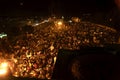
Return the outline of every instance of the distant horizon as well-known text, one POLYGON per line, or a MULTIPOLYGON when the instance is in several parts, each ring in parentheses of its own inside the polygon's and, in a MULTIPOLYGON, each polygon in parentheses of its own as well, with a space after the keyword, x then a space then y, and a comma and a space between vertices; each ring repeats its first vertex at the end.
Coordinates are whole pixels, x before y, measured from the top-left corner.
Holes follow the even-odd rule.
POLYGON ((31 14, 30 15, 34 14, 39 15, 39 14, 48 15, 53 13, 54 14, 60 15, 65 14, 70 15, 74 14, 72 15, 77 15, 81 13, 90 13, 103 12, 107 11, 106 12, 111 10, 111 8, 115 7, 115 3, 113 1, 115 0, 70 0, 72 1, 68 0, 29 0, 31 1, 21 0, 12 1, 8 0, 0 0, 0 15, 22 15, 27 14, 27 15, 31 14))

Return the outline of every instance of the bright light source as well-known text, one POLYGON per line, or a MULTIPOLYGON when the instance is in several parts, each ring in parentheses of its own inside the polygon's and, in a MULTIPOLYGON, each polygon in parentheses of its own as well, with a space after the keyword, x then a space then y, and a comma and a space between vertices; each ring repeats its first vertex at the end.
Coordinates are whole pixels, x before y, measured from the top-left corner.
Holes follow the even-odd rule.
POLYGON ((7 73, 8 63, 4 62, 5 63, 1 63, 0 68, 0 75, 3 75, 7 73))
POLYGON ((63 24, 62 21, 59 21, 57 24, 60 26, 63 24))
POLYGON ((0 36, 0 38, 7 37, 7 34, 3 33, 1 33, 0 36))
POLYGON ((38 23, 34 24, 37 26, 40 24, 38 23))
POLYGON ((8 67, 8 64, 4 62, 4 63, 1 64, 2 69, 3 68, 8 67))
POLYGON ((53 23, 55 24, 55 28, 56 30, 60 30, 64 29, 64 25, 65 27, 64 22, 64 21, 60 19, 61 20, 57 20, 53 23))
POLYGON ((0 71, 0 75, 3 75, 7 73, 7 69, 5 68, 1 68, 0 71))
POLYGON ((81 20, 77 17, 72 17, 72 21, 75 22, 80 22, 81 20))
POLYGON ((54 57, 54 66, 55 64, 57 59, 58 58, 54 57))
POLYGON ((67 21, 70 23, 72 23, 72 20, 67 21))

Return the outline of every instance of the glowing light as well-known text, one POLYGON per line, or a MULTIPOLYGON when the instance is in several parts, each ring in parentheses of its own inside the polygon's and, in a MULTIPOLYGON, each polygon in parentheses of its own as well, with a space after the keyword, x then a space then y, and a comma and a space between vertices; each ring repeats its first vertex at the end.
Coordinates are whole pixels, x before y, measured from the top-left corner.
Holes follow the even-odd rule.
POLYGON ((59 26, 63 25, 62 21, 60 21, 57 23, 59 26))
POLYGON ((72 17, 72 21, 75 22, 80 22, 81 20, 77 17, 72 17))
POLYGON ((72 20, 67 21, 70 23, 72 23, 72 20))
POLYGON ((54 57, 54 66, 55 64, 57 59, 58 58, 54 57))
POLYGON ((54 51, 54 46, 52 44, 50 47, 51 52, 53 49, 54 51))
POLYGON ((31 26, 38 26, 39 24, 40 23, 36 23, 31 26))
POLYGON ((58 30, 64 29, 64 25, 65 27, 63 20, 59 19, 61 20, 57 20, 53 23, 55 24, 55 29, 58 30))
POLYGON ((7 34, 3 33, 1 33, 0 36, 0 38, 7 37, 7 34))
POLYGON ((38 23, 34 24, 37 26, 40 24, 38 23))
POLYGON ((1 64, 2 69, 3 68, 8 67, 8 64, 4 62, 4 63, 1 64))
POLYGON ((13 76, 18 77, 20 76, 18 74, 20 73, 16 72, 13 74, 13 76))
POLYGON ((49 22, 49 20, 44 20, 44 22, 49 22))
POLYGON ((3 75, 7 73, 8 64, 5 62, 1 64, 0 67, 0 75, 3 75))
POLYGON ((62 19, 64 19, 64 16, 62 16, 62 19))
POLYGON ((0 75, 6 74, 7 72, 7 70, 5 69, 0 69, 0 75))

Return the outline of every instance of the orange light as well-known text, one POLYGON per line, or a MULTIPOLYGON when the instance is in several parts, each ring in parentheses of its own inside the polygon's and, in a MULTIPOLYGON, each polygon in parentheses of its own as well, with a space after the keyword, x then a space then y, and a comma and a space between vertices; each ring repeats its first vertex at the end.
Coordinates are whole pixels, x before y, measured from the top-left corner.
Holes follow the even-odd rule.
POLYGON ((0 75, 3 75, 7 73, 8 63, 4 62, 5 63, 1 63, 0 68, 0 75))
POLYGON ((62 21, 59 21, 57 24, 60 26, 63 24, 62 21))
POLYGON ((8 67, 8 64, 5 62, 1 64, 1 67, 4 68, 8 67))

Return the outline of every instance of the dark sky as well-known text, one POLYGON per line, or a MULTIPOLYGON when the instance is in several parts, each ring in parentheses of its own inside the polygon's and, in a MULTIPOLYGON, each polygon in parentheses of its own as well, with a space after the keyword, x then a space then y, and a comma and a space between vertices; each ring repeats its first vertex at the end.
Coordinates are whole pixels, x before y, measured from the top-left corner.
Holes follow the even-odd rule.
POLYGON ((10 14, 8 13, 21 12, 19 13, 26 12, 45 13, 45 14, 50 13, 48 14, 53 13, 62 13, 60 14, 65 13, 63 14, 72 13, 88 12, 104 11, 109 10, 114 6, 113 0, 0 0, 0 13, 1 13, 5 14, 4 13, 10 14))

